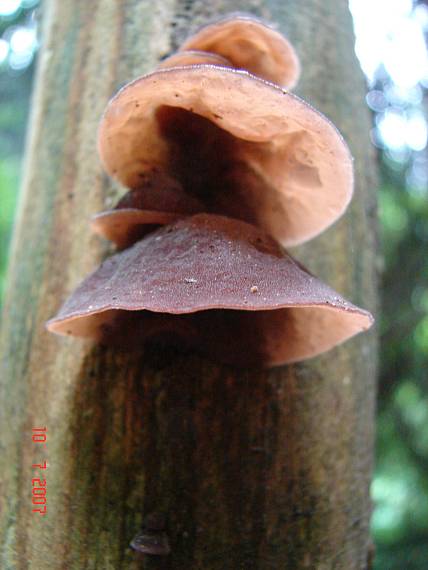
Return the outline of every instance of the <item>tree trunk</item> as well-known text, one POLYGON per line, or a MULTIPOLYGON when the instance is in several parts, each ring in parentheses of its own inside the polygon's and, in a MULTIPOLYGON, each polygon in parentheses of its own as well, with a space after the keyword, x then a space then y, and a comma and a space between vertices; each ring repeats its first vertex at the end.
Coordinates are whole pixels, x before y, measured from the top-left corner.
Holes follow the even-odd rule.
POLYGON ((295 43, 304 68, 298 93, 332 119, 347 139, 355 158, 357 189, 348 215, 321 237, 293 251, 309 268, 351 300, 373 310, 375 302, 375 237, 374 160, 368 139, 370 119, 364 104, 364 82, 354 55, 351 18, 344 0, 213 0, 166 0, 156 3, 151 0, 77 0, 73 2, 44 1, 44 35, 34 99, 20 209, 14 239, 1 338, 1 517, 0 536, 2 569, 54 570, 163 568, 186 569, 366 569, 369 546, 369 486, 372 457, 376 339, 372 331, 306 363, 263 372, 251 370, 237 371, 190 354, 151 348, 140 354, 123 354, 74 339, 55 337, 44 330, 44 321, 54 314, 69 292, 107 254, 107 246, 89 232, 88 217, 111 203, 121 192, 102 172, 95 150, 97 125, 108 99, 125 82, 154 68, 160 58, 175 49, 188 33, 211 18, 233 11, 246 10, 273 22, 295 43), (146 513, 165 512, 171 549, 170 556, 141 558, 127 545, 140 528, 146 513), (32 512, 32 479, 42 472, 31 465, 47 460, 47 515, 32 512), (47 427, 47 445, 32 441, 35 427, 47 427))

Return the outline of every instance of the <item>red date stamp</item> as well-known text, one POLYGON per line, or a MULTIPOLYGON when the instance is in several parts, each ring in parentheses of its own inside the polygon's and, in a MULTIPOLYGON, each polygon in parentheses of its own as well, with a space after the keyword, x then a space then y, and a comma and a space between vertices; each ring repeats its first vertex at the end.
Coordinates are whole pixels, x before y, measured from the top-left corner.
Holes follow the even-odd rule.
MULTIPOLYGON (((46 515, 47 511, 47 496, 46 498, 47 484, 46 480, 43 476, 43 471, 47 469, 47 461, 43 461, 40 463, 31 464, 34 470, 40 470, 42 473, 33 473, 40 476, 32 478, 32 501, 33 507, 32 512, 37 513, 42 516, 46 515)), ((40 428, 32 428, 32 439, 33 443, 46 445, 47 439, 47 427, 42 427, 40 428)))

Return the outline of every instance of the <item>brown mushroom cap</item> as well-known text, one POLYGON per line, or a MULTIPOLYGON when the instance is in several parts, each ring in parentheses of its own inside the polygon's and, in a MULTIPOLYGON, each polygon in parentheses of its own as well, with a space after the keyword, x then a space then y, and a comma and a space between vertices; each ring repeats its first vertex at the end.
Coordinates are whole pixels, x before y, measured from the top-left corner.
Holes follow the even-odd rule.
POLYGON ((158 69, 168 68, 191 65, 202 64, 216 65, 224 67, 233 67, 232 63, 225 58, 215 53, 211 53, 206 51, 190 50, 184 50, 173 54, 159 63, 158 69))
POLYGON ((169 332, 185 338, 190 344, 224 361, 241 364, 254 362, 271 366, 309 358, 329 349, 371 326, 372 318, 369 313, 349 303, 328 286, 314 277, 289 256, 265 233, 246 223, 221 216, 201 214, 179 221, 150 234, 130 248, 109 258, 78 287, 54 318, 46 326, 51 332, 93 338, 103 341, 130 340, 140 344, 148 336, 169 332))
POLYGON ((188 194, 184 191, 180 183, 165 174, 153 171, 142 179, 140 188, 126 193, 119 201, 115 208, 96 214, 91 221, 91 226, 94 232, 114 242, 120 248, 127 247, 140 239, 149 232, 153 230, 153 226, 164 225, 173 222, 181 217, 195 214, 204 210, 203 206, 195 197, 188 194))
POLYGON ((263 184, 269 187, 275 200, 261 198, 262 205, 249 221, 254 221, 284 245, 295 245, 313 237, 331 225, 345 210, 352 196, 353 184, 352 158, 345 142, 330 121, 299 98, 245 72, 205 64, 158 71, 140 78, 124 87, 109 103, 100 125, 98 141, 99 153, 107 172, 128 187, 137 188, 142 174, 155 168, 168 173, 182 182, 183 186, 205 202, 215 203, 216 195, 222 191, 222 181, 226 173, 240 164, 254 171, 263 184))
POLYGON ((218 54, 230 61, 236 68, 246 70, 255 75, 272 82, 290 89, 295 86, 300 75, 300 63, 292 44, 280 34, 269 26, 251 16, 232 16, 204 27, 184 42, 178 50, 201 50, 218 54))

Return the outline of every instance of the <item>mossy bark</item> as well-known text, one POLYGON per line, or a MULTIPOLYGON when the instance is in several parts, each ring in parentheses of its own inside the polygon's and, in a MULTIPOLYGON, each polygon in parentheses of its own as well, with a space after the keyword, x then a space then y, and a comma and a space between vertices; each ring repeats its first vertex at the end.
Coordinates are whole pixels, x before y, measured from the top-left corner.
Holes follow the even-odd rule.
POLYGON ((125 82, 154 68, 159 59, 171 52, 190 30, 221 14, 243 9, 272 21, 295 42, 304 67, 298 92, 335 122, 349 142, 355 158, 357 186, 354 200, 346 216, 324 235, 294 252, 307 266, 356 303, 375 309, 375 166, 368 138, 370 119, 364 104, 364 82, 354 55, 351 17, 343 0, 212 0, 165 0, 157 3, 147 0, 77 0, 73 2, 44 1, 44 33, 32 114, 20 208, 14 239, 2 325, 0 386, 2 403, 0 464, 1 506, 0 545, 1 568, 22 570, 150 568, 199 569, 366 569, 369 546, 369 484, 372 458, 376 337, 372 331, 310 362, 271 371, 244 370, 238 371, 187 353, 167 352, 151 347, 140 353, 125 354, 48 334, 43 326, 69 292, 108 252, 104 243, 89 232, 88 217, 116 199, 120 190, 108 180, 97 161, 95 142, 98 121, 109 97, 125 82), (127 545, 140 528, 145 514, 155 511, 165 512, 172 554, 164 558, 140 559, 127 545), (31 492, 32 464, 47 460, 47 516, 32 513, 31 492), (32 427, 47 426, 47 446, 32 442, 32 427))

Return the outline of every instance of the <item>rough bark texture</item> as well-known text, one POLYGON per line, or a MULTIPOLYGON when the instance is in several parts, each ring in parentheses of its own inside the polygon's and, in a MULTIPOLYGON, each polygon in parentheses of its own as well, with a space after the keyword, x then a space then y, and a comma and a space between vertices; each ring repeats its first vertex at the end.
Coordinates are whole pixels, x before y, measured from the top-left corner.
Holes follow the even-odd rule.
POLYGON ((95 141, 98 121, 109 97, 125 82, 151 69, 193 29, 217 15, 238 10, 249 11, 277 23, 296 45, 304 66, 299 93, 335 121, 349 142, 355 158, 357 191, 348 215, 325 234, 294 252, 309 268, 355 302, 373 310, 375 302, 375 253, 374 162, 368 139, 370 120, 364 104, 364 83, 354 55, 351 18, 344 0, 202 0, 91 0, 46 0, 44 7, 44 36, 33 108, 21 205, 15 235, 2 328, 0 491, 1 497, 0 556, 3 570, 154 568, 195 569, 366 569, 369 546, 368 527, 370 506, 368 490, 372 458, 375 358, 375 333, 366 334, 308 363, 265 372, 227 368, 195 356, 151 348, 140 354, 123 354, 48 334, 43 325, 70 291, 108 252, 105 243, 89 233, 88 218, 119 196, 119 189, 104 176, 96 156, 95 141), (165 511, 172 554, 166 558, 139 559, 127 544, 140 528, 145 514, 154 511, 165 511), (32 512, 31 495, 32 463, 46 459, 50 465, 46 471, 48 506, 45 518, 32 512), (31 441, 31 427, 47 426, 48 440, 45 447, 31 441))

